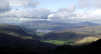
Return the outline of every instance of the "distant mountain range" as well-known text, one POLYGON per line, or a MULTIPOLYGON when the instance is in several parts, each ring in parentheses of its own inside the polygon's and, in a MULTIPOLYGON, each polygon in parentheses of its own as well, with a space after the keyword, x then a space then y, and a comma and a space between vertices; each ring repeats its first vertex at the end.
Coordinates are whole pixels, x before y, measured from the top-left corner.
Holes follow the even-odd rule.
POLYGON ((32 34, 30 34, 30 32, 27 32, 24 30, 25 29, 17 25, 10 25, 10 24, 0 24, 0 33, 6 33, 6 34, 12 35, 12 36, 20 37, 20 38, 24 38, 24 39, 32 39, 33 36, 33 39, 39 40, 38 39, 41 39, 36 35, 36 32, 33 30, 33 32, 31 32, 32 34), (33 34, 33 35, 32 35, 33 34))
POLYGON ((87 22, 74 23, 76 22, 72 23, 70 22, 66 23, 58 22, 46 20, 44 19, 40 20, 36 19, 38 20, 30 19, 31 20, 24 18, 19 19, 17 18, 12 18, 14 19, 10 18, 3 18, 0 20, 0 24, 8 24, 17 25, 23 28, 25 31, 30 33, 34 31, 32 30, 38 30, 38 32, 45 32, 45 33, 53 31, 59 31, 67 29, 71 29, 76 28, 87 26, 96 26, 101 25, 101 24, 98 24, 93 22, 85 21, 87 22), (25 19, 26 20, 21 20, 21 19, 25 19))
POLYGON ((11 33, 13 34, 14 33, 24 36, 31 36, 25 32, 20 26, 7 24, 0 24, 0 32, 11 33))
POLYGON ((27 30, 25 31, 29 31, 30 29, 30 31, 34 29, 38 30, 40 32, 46 32, 50 31, 48 32, 53 31, 59 31, 67 29, 80 28, 81 27, 94 26, 100 26, 101 24, 99 24, 91 22, 87 22, 73 23, 58 23, 60 22, 56 23, 58 22, 53 22, 45 20, 43 20, 39 21, 41 20, 37 21, 24 22, 21 24, 19 24, 27 30))

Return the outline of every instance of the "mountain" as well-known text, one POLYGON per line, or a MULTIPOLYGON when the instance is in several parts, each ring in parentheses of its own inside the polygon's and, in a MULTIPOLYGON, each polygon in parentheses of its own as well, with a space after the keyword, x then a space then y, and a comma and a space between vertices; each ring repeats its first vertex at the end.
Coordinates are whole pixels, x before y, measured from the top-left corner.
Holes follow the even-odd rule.
POLYGON ((5 32, 10 33, 11 32, 15 33, 26 36, 27 35, 28 35, 20 26, 7 24, 0 24, 0 32, 5 32))
POLYGON ((50 32, 52 33, 45 34, 43 37, 44 40, 74 40, 85 36, 86 35, 78 34, 77 34, 73 32, 50 32))
POLYGON ((77 46, 67 45, 61 46, 57 46, 47 43, 41 42, 37 40, 35 40, 25 39, 27 40, 17 37, 4 33, 0 33, 0 54, 1 52, 4 53, 10 53, 11 54, 11 53, 15 54, 19 53, 26 54, 32 53, 33 54, 76 54, 74 53, 79 54, 83 54, 81 53, 87 54, 98 53, 99 51, 99 54, 101 53, 100 50, 101 50, 100 46, 101 48, 101 40, 99 40, 89 44, 77 46))
POLYGON ((77 46, 66 45, 57 47, 55 51, 54 50, 55 54, 97 54, 95 53, 100 54, 101 53, 100 49, 101 51, 101 39, 99 40, 98 40, 94 42, 93 42, 90 44, 77 46))
POLYGON ((100 25, 101 27, 101 24, 94 23, 92 22, 87 22, 73 23, 65 23, 53 22, 45 20, 35 20, 37 21, 24 22, 20 25, 23 27, 25 27, 26 31, 30 31, 28 30, 33 31, 35 29, 42 32, 46 31, 47 33, 48 29, 50 31, 59 31, 67 29, 71 29, 84 27, 91 26, 96 26, 100 25))
POLYGON ((85 21, 87 22, 81 22, 77 25, 86 26, 96 26, 101 25, 101 24, 93 23, 95 22, 91 22, 85 21))
POLYGON ((15 53, 13 54, 17 53, 21 53, 24 54, 28 53, 29 54, 29 53, 40 54, 48 54, 52 52, 52 51, 56 46, 48 43, 44 43, 39 41, 40 40, 36 40, 26 39, 21 39, 23 38, 13 36, 6 33, 0 33, 0 54, 1 52, 6 53, 4 52, 9 53, 15 53))
POLYGON ((35 30, 34 29, 32 33, 34 34, 32 35, 25 31, 24 27, 21 27, 18 25, 5 24, 0 24, 0 32, 2 33, 6 33, 13 36, 20 37, 27 39, 32 39, 33 36, 33 39, 40 39, 36 34, 35 30))
MULTIPOLYGON (((28 53, 39 54, 80 54, 84 53, 87 54, 87 53, 91 54, 95 52, 95 51, 100 52, 96 50, 100 49, 101 51, 101 40, 99 40, 89 44, 86 44, 77 46, 69 45, 60 46, 56 45, 58 46, 51 44, 47 43, 39 41, 39 40, 36 39, 40 37, 37 37, 37 35, 34 35, 35 39, 34 40, 30 39, 25 39, 20 37, 23 36, 27 36, 31 35, 24 30, 25 28, 21 26, 16 25, 0 24, 0 52, 13 53, 13 54, 18 53, 26 54, 26 53, 30 54, 28 53)), ((50 39, 52 40, 57 39, 62 40, 60 39, 65 40, 72 38, 72 39, 75 38, 83 36, 81 34, 77 34, 73 32, 64 32, 60 31, 58 32, 54 32, 45 34, 44 40, 45 39, 50 39)), ((85 30, 87 30, 91 28, 92 29, 97 28, 98 31, 101 27, 101 26, 97 26, 93 25, 95 26, 86 26, 78 28, 78 29, 88 27, 90 27, 85 30)), ((61 25, 62 24, 64 26, 68 24, 57 23, 57 25, 61 25)), ((72 26, 74 26, 73 23, 72 26)), ((76 32, 78 32, 77 30, 76 32)))

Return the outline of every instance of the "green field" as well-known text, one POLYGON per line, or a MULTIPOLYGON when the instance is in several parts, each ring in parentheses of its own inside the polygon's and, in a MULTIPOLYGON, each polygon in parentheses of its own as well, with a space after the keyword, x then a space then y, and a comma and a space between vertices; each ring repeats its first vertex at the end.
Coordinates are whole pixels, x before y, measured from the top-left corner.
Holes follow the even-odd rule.
POLYGON ((69 45, 73 44, 74 41, 72 40, 42 40, 42 42, 45 42, 57 45, 69 45))

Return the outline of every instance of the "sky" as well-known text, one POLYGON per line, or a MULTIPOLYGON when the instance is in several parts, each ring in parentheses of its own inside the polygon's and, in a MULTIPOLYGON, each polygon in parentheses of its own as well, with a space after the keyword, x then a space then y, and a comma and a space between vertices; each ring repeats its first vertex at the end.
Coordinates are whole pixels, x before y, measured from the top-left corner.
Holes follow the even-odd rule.
POLYGON ((77 5, 77 1, 75 0, 39 0, 40 4, 39 8, 43 8, 56 9, 57 10, 61 8, 66 8, 70 5, 74 4, 77 5))
POLYGON ((92 22, 101 23, 101 0, 0 0, 0 18, 3 19, 2 17, 12 18, 11 19, 12 21, 14 17, 15 18, 19 19, 23 21, 24 21, 26 17, 27 19, 27 20, 31 18, 31 20, 34 19, 32 20, 36 19, 38 20, 43 19, 56 22, 62 22, 67 23, 72 22, 72 23, 74 22, 75 23, 88 21, 92 22))

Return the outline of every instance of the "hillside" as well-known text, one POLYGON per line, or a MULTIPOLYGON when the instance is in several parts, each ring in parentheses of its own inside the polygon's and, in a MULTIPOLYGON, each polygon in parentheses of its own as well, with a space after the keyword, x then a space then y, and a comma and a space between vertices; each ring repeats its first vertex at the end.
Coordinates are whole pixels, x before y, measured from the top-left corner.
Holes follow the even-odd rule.
MULTIPOLYGON (((101 40, 98 39, 101 39, 96 36, 90 36, 86 33, 81 33, 79 32, 84 32, 83 30, 87 30, 90 31, 87 29, 92 29, 96 28, 96 31, 100 29, 100 26, 96 26, 89 28, 91 27, 87 28, 83 27, 82 28, 78 28, 78 29, 82 29, 79 31, 74 30, 74 32, 68 30, 68 31, 51 32, 43 35, 44 36, 40 36, 40 37, 36 35, 32 36, 34 37, 34 39, 30 38, 27 37, 33 37, 31 36, 22 29, 23 28, 16 25, 13 25, 3 24, 1 25, 0 26, 0 51, 3 52, 16 54, 14 53, 19 53, 23 52, 21 53, 26 54, 27 52, 27 54, 31 53, 36 54, 64 54, 62 53, 67 54, 67 53, 69 54, 73 53, 74 54, 74 53, 81 54, 80 51, 86 54, 88 53, 92 53, 92 51, 90 49, 96 50, 95 49, 95 48, 99 48, 99 50, 101 46, 100 42, 101 44, 101 40), (78 45, 72 45, 72 43, 76 43, 78 45), (84 49, 88 49, 90 50, 88 51, 84 49), (86 29, 83 29, 84 28, 86 29), (26 37, 28 38, 25 38, 26 37), (97 40, 99 41, 96 41, 97 40), (50 44, 51 43, 53 44, 50 44), (80 45, 81 44, 83 45, 80 45)), ((97 34, 95 35, 99 35, 101 34, 97 34)))
POLYGON ((89 44, 87 44, 76 46, 66 45, 57 47, 55 51, 55 54, 101 54, 101 50, 100 52, 101 48, 101 39, 98 40, 93 42, 89 44))
POLYGON ((80 32, 89 33, 95 35, 93 34, 97 35, 95 34, 100 34, 101 32, 101 26, 87 26, 89 27, 85 26, 87 27, 76 28, 78 29, 72 29, 72 31, 76 32, 80 32))
MULTIPOLYGON (((31 31, 27 32, 29 31, 26 32, 26 29, 23 27, 16 25, 2 24, 0 24, 0 31, 1 33, 5 33, 13 36, 19 37, 24 39, 28 39, 39 40, 43 42, 50 43, 58 45, 62 45, 67 44, 65 45, 72 44, 78 41, 78 42, 84 38, 92 37, 101 38, 100 33, 101 33, 100 30, 101 26, 85 26, 87 27, 83 26, 85 27, 75 28, 71 30, 69 29, 70 30, 66 29, 68 30, 57 31, 51 32, 44 34, 46 33, 36 33, 36 29, 35 32, 33 28, 33 32, 31 31), (34 34, 32 35, 28 33, 30 33, 34 34)), ((88 43, 90 40, 92 39, 88 40, 88 43)), ((81 41, 82 43, 85 41, 81 41)), ((86 40, 85 42, 87 42, 86 40)))
POLYGON ((0 33, 0 52, 2 52, 6 53, 4 52, 9 53, 15 53, 13 54, 18 53, 29 53, 42 54, 47 54, 51 52, 49 51, 53 51, 51 50, 55 48, 55 45, 50 44, 48 43, 44 43, 37 40, 25 39, 24 39, 17 37, 4 33, 0 33))
MULTIPOLYGON (((4 24, 0 24, 0 33, 6 33, 13 36, 20 37, 27 39, 32 39, 32 35, 31 35, 25 31, 24 30, 23 28, 17 25, 4 24)), ((38 38, 33 31, 34 40, 36 38, 37 39, 38 38)))
POLYGON ((68 43, 68 44, 71 44, 72 42, 77 42, 78 41, 78 42, 81 41, 83 43, 83 42, 89 42, 89 41, 93 41, 95 37, 95 40, 96 40, 96 37, 98 39, 101 38, 101 26, 84 26, 79 28, 67 29, 61 31, 54 31, 54 32, 50 32, 50 33, 46 34, 44 36, 41 37, 44 39, 45 42, 53 43, 53 44, 65 44, 68 43), (78 40, 80 40, 78 41, 78 40), (84 38, 85 38, 85 39, 84 38), (90 39, 91 38, 91 39, 90 39), (84 40, 83 39, 84 39, 84 40), (89 40, 88 40, 89 39, 89 40), (82 40, 82 41, 81 41, 82 40))
POLYGON ((12 54, 18 53, 27 54, 31 53, 36 54, 73 54, 78 53, 76 54, 86 53, 84 54, 91 53, 97 53, 97 52, 101 53, 99 50, 101 50, 100 46, 101 48, 101 40, 96 41, 90 44, 78 46, 65 45, 63 46, 56 46, 48 43, 44 43, 37 40, 33 40, 27 39, 27 40, 13 36, 3 33, 0 33, 0 54, 1 52, 6 53, 4 52, 9 53, 14 53, 12 54), (96 48, 98 49, 95 49, 96 48))

